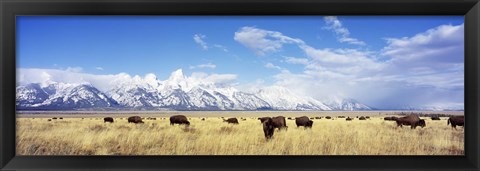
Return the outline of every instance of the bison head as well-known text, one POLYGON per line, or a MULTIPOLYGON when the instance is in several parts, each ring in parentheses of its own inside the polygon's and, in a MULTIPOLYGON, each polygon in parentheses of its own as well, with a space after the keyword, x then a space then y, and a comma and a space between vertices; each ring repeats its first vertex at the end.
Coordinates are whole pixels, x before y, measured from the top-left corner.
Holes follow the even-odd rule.
POLYGON ((422 127, 422 128, 426 126, 425 120, 424 119, 420 119, 422 120, 419 120, 419 124, 418 125, 422 127))
POLYGON ((306 127, 310 127, 310 129, 313 125, 313 121, 311 120, 309 120, 308 122, 307 120, 306 127))

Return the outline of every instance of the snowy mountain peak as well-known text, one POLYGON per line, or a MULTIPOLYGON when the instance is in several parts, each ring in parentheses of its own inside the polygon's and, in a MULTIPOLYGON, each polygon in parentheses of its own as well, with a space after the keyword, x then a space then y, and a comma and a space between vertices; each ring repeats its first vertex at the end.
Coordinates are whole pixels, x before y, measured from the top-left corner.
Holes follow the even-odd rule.
POLYGON ((168 80, 176 82, 186 79, 185 75, 184 77, 183 70, 181 69, 177 69, 176 71, 172 72, 168 80))

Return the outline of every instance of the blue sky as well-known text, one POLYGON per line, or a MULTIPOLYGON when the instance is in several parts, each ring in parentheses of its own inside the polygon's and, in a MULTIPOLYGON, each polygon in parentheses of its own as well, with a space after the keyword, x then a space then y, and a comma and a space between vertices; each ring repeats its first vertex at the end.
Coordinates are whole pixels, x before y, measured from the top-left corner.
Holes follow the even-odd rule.
MULTIPOLYGON (((281 85, 303 94, 309 94, 318 89, 331 89, 335 87, 345 96, 354 97, 378 105, 389 105, 378 102, 399 95, 405 94, 417 94, 427 88, 431 104, 463 104, 463 16, 344 16, 332 17, 314 16, 238 17, 226 16, 222 17, 140 16, 19 16, 17 20, 17 68, 33 68, 65 70, 100 75, 124 73, 143 76, 152 72, 160 79, 166 79, 174 70, 182 69, 186 76, 196 72, 211 74, 236 74, 236 84, 247 85, 257 84, 268 85, 281 85), (366 98, 364 94, 356 92, 376 88, 379 78, 384 86, 402 84, 398 91, 384 90, 390 97, 376 97, 366 98), (296 83, 289 83, 289 79, 312 85, 301 90, 296 83), (365 85, 365 90, 357 90, 357 84, 365 85), (452 83, 450 77, 462 79, 452 83), (444 97, 442 102, 435 101, 439 96, 444 97), (343 87, 353 80, 350 87, 343 87), (351 62, 337 62, 345 59, 351 62), (449 101, 448 96, 456 99, 449 101)), ((331 90, 325 90, 312 94, 320 98, 331 90)))

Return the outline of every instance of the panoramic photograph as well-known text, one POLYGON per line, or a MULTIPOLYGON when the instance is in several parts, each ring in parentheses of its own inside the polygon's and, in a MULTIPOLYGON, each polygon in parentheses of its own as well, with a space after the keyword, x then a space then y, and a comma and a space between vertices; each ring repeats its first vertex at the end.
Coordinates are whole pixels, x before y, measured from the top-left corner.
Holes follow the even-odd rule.
POLYGON ((24 156, 39 155, 244 155, 464 155, 464 62, 464 16, 16 16, 16 155, 24 156))

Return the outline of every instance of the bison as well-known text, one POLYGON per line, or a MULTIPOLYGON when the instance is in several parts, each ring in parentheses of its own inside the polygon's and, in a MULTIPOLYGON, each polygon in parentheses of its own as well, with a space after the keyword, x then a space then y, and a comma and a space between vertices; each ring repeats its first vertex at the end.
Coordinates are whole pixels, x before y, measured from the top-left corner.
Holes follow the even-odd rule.
POLYGON ((108 122, 113 123, 114 121, 115 120, 111 117, 105 117, 104 119, 104 123, 108 122))
POLYGON ((57 119, 57 117, 53 117, 52 119, 57 119))
POLYGON ((324 117, 327 119, 331 119, 333 117, 328 116, 324 117))
POLYGON ((452 128, 455 128, 456 130, 456 126, 460 126, 464 127, 464 116, 453 116, 449 118, 447 122, 447 125, 451 124, 452 128))
POLYGON ((137 124, 140 123, 144 123, 142 120, 142 118, 138 116, 132 116, 128 118, 128 123, 133 123, 137 124))
POLYGON ((266 139, 271 139, 273 137, 274 131, 274 126, 272 118, 268 117, 265 117, 265 120, 262 122, 263 126, 264 135, 266 139))
POLYGON ((347 116, 346 121, 352 121, 354 119, 349 117, 348 117, 347 116))
POLYGON ((53 121, 50 119, 46 120, 49 121, 53 121))
POLYGON ((321 119, 321 117, 315 117, 315 119, 321 119))
POLYGON ((365 120, 367 119, 363 116, 359 117, 359 120, 365 120))
POLYGON ((424 120, 419 118, 417 115, 409 115, 404 117, 398 118, 396 119, 397 127, 403 127, 403 125, 410 125, 411 127, 411 129, 415 129, 417 126, 421 126, 422 128, 426 126, 426 124, 424 120))
POLYGON ((437 116, 433 116, 432 115, 431 120, 442 120, 437 116))
POLYGON ((312 128, 313 124, 313 121, 308 118, 309 117, 303 116, 301 117, 296 117, 295 120, 296 118, 295 122, 297 126, 297 127, 304 126, 306 128, 312 128))
POLYGON ((170 119, 170 125, 178 124, 180 125, 184 124, 188 126, 190 125, 190 123, 187 118, 186 116, 182 115, 173 115, 175 116, 171 116, 170 119))
POLYGON ((234 124, 239 124, 238 120, 236 119, 238 118, 230 118, 226 119, 227 120, 224 119, 223 121, 228 123, 231 124, 229 123, 234 124))
POLYGON ((200 119, 203 121, 205 121, 205 118, 200 119))
POLYGON ((286 122, 285 117, 281 116, 276 116, 278 117, 272 117, 273 124, 274 128, 278 128, 279 130, 283 129, 287 129, 289 127, 286 124, 286 122))

